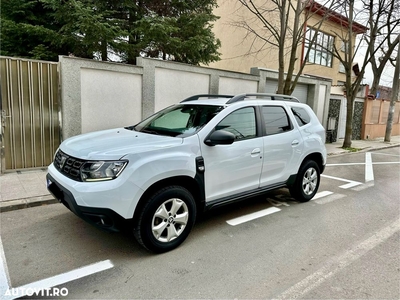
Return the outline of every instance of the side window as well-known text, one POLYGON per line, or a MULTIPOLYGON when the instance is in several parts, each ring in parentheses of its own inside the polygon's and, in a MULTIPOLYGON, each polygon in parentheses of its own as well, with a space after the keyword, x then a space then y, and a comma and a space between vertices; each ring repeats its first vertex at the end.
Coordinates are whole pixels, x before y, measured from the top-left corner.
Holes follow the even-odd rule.
POLYGON ((292 128, 289 118, 284 108, 279 106, 263 106, 262 111, 265 123, 265 126, 267 135, 271 135, 285 132, 291 130, 292 128))
POLYGON ((300 127, 305 125, 309 123, 310 121, 310 117, 306 110, 304 108, 298 107, 293 107, 291 108, 297 122, 300 127))
POLYGON ((240 140, 252 138, 256 137, 256 127, 255 112, 253 107, 246 107, 248 108, 243 108, 235 111, 226 117, 216 126, 216 130, 224 130, 230 132, 235 135, 236 140, 240 140))

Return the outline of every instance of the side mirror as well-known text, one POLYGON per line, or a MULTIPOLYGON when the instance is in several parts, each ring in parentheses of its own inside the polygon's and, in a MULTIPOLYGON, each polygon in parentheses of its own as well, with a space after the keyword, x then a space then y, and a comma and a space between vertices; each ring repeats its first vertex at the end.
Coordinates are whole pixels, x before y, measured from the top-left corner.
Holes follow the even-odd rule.
POLYGON ((235 140, 235 135, 227 131, 223 130, 216 130, 207 137, 205 141, 205 144, 209 146, 222 145, 227 145, 232 144, 235 140))

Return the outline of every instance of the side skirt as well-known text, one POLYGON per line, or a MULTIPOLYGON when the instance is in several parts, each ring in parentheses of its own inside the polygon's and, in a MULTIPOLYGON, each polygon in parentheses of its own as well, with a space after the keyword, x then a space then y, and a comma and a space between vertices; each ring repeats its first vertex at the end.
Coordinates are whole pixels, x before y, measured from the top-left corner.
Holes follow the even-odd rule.
POLYGON ((225 197, 208 202, 205 203, 205 211, 206 211, 219 207, 226 205, 244 200, 250 198, 260 195, 264 194, 270 191, 285 187, 288 187, 289 184, 293 182, 293 180, 292 176, 296 177, 293 174, 289 179, 288 181, 261 188, 258 188, 250 191, 237 194, 225 197))

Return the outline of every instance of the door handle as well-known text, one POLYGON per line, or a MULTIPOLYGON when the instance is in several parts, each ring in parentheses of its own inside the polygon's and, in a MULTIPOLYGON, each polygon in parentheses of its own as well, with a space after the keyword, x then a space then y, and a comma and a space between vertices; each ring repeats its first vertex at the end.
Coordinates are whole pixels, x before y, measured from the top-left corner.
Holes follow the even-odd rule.
POLYGON ((299 141, 297 140, 293 140, 295 141, 292 141, 291 145, 294 146, 295 146, 299 145, 299 141))
POLYGON ((256 148, 252 150, 251 154, 252 156, 257 155, 261 153, 261 149, 260 148, 256 148))

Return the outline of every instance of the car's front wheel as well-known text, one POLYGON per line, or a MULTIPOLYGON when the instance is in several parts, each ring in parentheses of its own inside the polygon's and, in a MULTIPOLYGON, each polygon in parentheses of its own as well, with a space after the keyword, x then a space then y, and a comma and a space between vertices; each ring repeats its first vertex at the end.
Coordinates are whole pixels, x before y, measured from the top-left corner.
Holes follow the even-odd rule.
POLYGON ((295 181, 293 185, 289 189, 292 197, 301 202, 306 202, 312 199, 315 195, 317 193, 320 182, 320 171, 317 163, 311 160, 309 160, 304 162, 300 168, 295 181))
POLYGON ((196 216, 196 206, 194 198, 188 190, 180 186, 168 186, 153 194, 148 200, 139 214, 134 226, 134 234, 139 243, 149 250, 158 253, 169 251, 177 247, 186 239, 194 224, 196 216))

